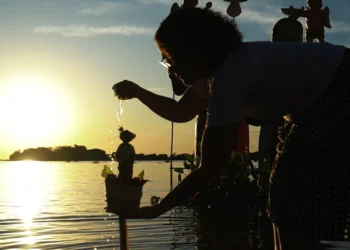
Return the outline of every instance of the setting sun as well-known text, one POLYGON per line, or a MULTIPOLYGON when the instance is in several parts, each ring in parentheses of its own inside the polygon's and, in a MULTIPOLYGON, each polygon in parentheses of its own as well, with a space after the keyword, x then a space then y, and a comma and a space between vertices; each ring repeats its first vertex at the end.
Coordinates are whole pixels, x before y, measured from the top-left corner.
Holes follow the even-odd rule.
POLYGON ((64 95, 56 83, 49 79, 41 78, 38 76, 27 75, 10 79, 1 86, 2 97, 0 101, 0 108, 1 122, 0 127, 5 139, 8 144, 22 145, 23 146, 37 144, 55 143, 55 140, 60 137, 72 127, 73 111, 72 101, 64 95))

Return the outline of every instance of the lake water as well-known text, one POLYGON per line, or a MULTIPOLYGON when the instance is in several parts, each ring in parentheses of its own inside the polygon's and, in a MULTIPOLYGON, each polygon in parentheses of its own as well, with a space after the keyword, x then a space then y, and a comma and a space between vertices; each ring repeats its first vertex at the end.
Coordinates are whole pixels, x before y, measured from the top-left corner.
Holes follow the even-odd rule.
MULTIPOLYGON (((108 163, 93 164, 89 162, 76 162, 72 163, 54 162, 29 162, 0 162, 0 249, 119 249, 118 226, 117 217, 104 212, 104 179, 100 176, 103 165, 108 163)), ((190 209, 178 208, 154 220, 128 220, 128 226, 130 249, 235 249, 239 250, 250 249, 272 249, 270 231, 262 229, 267 222, 257 209, 249 207, 237 216, 237 223, 231 224, 217 221, 209 216, 199 215, 190 209)), ((138 174, 141 170, 145 170, 145 178, 152 180, 145 185, 142 205, 149 205, 151 195, 163 197, 168 193, 170 188, 169 177, 169 163, 147 162, 135 163, 134 173, 138 174)), ((181 162, 174 164, 181 166, 181 162)))

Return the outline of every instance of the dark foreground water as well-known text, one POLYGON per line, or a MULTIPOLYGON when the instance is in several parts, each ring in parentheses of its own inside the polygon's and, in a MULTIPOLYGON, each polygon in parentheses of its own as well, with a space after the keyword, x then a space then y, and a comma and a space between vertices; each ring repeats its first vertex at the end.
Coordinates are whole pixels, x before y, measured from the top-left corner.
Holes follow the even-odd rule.
MULTIPOLYGON (((67 163, 31 162, 0 162, 0 249, 119 249, 119 235, 117 217, 104 213, 104 179, 100 176, 103 165, 108 163, 93 164, 88 162, 67 163)), ((272 249, 271 227, 269 222, 261 211, 250 205, 234 212, 229 220, 222 220, 220 215, 209 213, 199 214, 190 209, 178 208, 171 211, 158 219, 150 220, 128 220, 130 249, 235 249, 239 250, 252 249, 272 249)), ((145 185, 142 205, 149 205, 151 195, 163 197, 168 193, 170 187, 169 178, 169 163, 141 162, 135 164, 135 174, 144 169, 146 179, 152 180, 145 185)), ((337 249, 349 249, 345 244, 337 249)))

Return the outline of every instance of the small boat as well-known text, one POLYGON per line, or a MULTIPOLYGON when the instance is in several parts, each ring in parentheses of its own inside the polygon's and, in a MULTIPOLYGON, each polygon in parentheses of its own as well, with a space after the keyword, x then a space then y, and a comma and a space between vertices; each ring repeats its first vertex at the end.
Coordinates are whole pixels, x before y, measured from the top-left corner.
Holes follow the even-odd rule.
POLYGON ((91 163, 99 163, 99 161, 94 161, 91 163))

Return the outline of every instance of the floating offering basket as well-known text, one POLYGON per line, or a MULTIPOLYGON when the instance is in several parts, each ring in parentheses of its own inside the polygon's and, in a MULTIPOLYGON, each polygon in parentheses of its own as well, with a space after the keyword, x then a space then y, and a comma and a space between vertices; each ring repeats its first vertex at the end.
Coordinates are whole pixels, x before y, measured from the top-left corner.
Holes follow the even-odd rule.
POLYGON ((106 199, 107 205, 106 210, 107 212, 118 213, 121 211, 130 211, 138 209, 140 206, 140 201, 142 197, 143 186, 148 181, 143 179, 144 171, 143 171, 136 177, 130 180, 122 180, 112 172, 108 166, 104 166, 104 168, 102 171, 102 175, 105 179, 106 195, 106 199))
POLYGON ((115 157, 118 163, 119 173, 117 177, 108 166, 103 166, 102 175, 105 179, 106 196, 107 206, 104 211, 119 214, 119 223, 120 245, 120 250, 129 250, 128 241, 127 226, 126 219, 121 215, 122 213, 135 211, 139 208, 142 195, 143 186, 147 181, 143 179, 144 171, 142 171, 137 177, 133 178, 133 167, 135 156, 135 148, 129 143, 137 136, 131 132, 120 127, 119 130, 119 137, 122 141, 115 154, 115 157))

